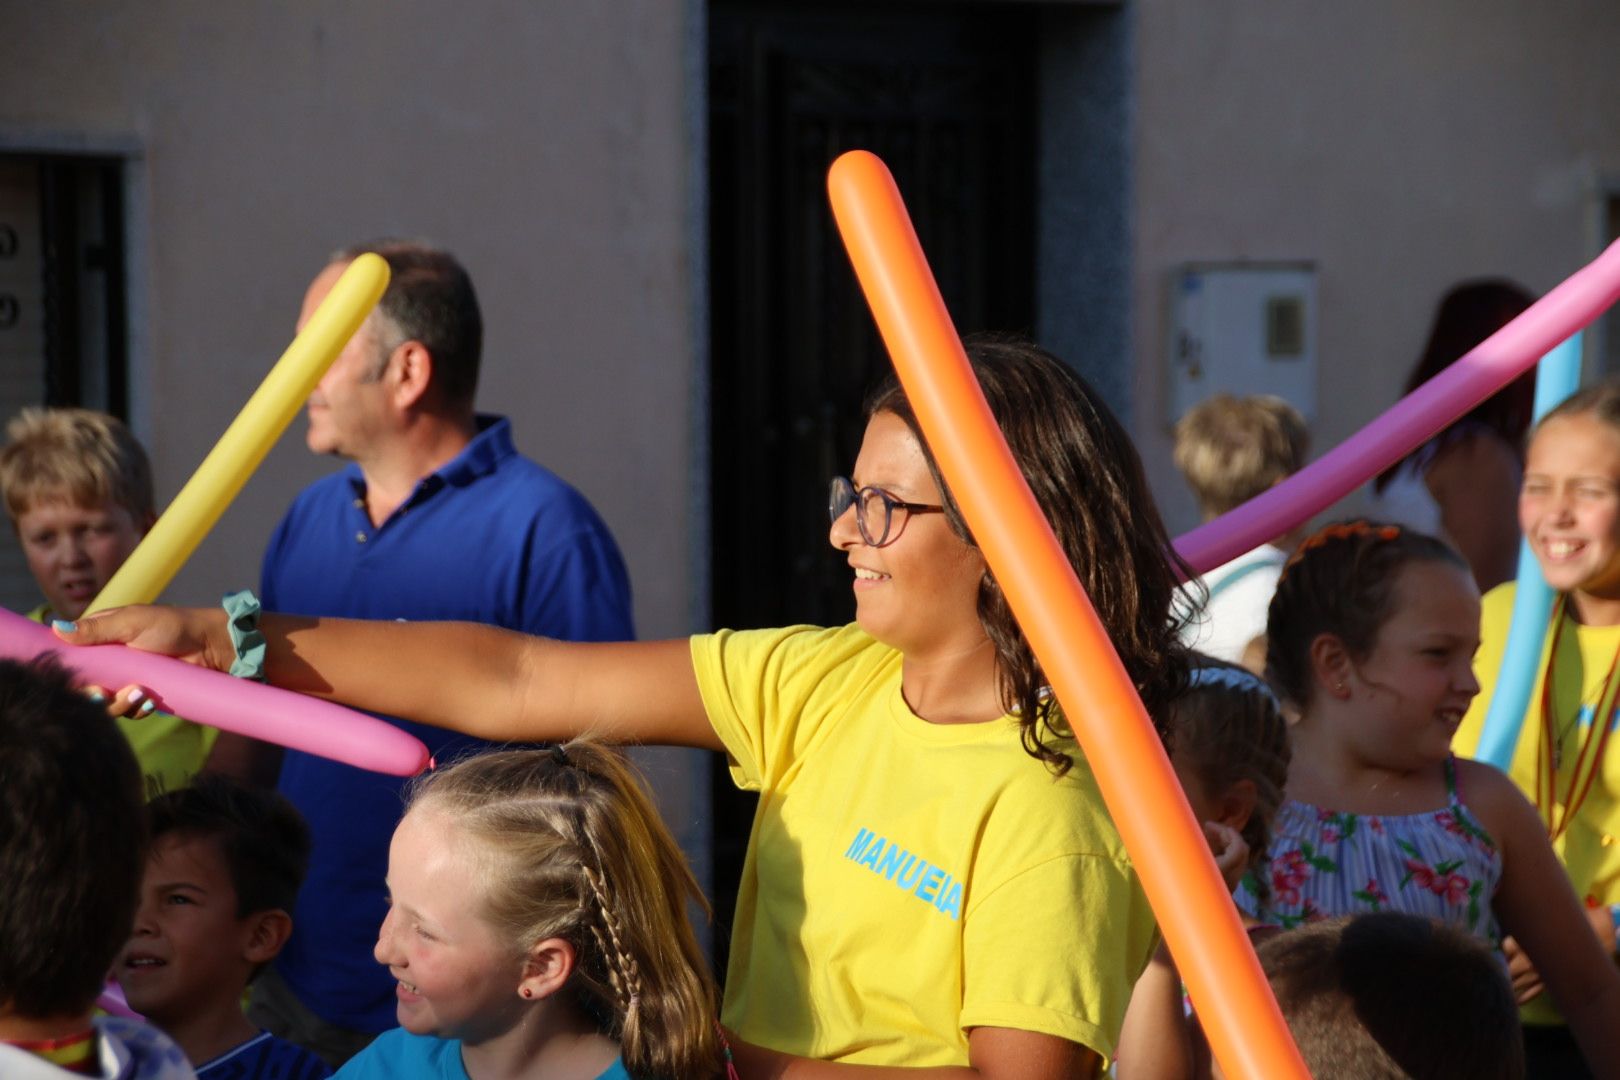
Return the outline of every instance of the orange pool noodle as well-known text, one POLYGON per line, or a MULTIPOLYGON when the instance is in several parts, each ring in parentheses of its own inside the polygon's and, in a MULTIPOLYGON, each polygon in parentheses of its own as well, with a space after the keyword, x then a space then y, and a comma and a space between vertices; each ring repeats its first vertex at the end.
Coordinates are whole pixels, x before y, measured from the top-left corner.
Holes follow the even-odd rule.
POLYGON ((1081 585, 1022 476, 983 397, 915 235, 901 197, 884 163, 866 151, 843 154, 831 167, 828 184, 834 215, 865 295, 925 437, 1055 693, 1099 784, 1191 995, 1216 1058, 1228 1076, 1274 1080, 1309 1076, 1278 1009, 1212 856, 1137 693, 1081 585))

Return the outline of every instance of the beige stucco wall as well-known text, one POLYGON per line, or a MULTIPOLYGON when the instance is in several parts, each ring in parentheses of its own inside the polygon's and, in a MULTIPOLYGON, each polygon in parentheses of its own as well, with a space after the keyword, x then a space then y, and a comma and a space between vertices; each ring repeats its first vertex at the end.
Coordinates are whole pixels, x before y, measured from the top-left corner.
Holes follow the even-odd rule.
MULTIPOLYGON (((330 248, 381 233, 423 234, 459 252, 479 284, 489 329, 482 405, 514 415, 519 446, 581 486, 615 529, 630 564, 643 636, 684 634, 702 614, 707 580, 694 500, 703 499, 702 418, 692 412, 695 357, 702 355, 702 0, 561 0, 452 5, 423 0, 251 5, 85 0, 72 4, 9 4, 0 41, 0 148, 130 152, 134 423, 154 453, 161 498, 171 497, 288 340, 303 288, 330 248)), ((1545 290, 1595 253, 1599 199, 1620 173, 1620 6, 1605 0, 1530 5, 1519 0, 1384 0, 1337 6, 1270 0, 1155 0, 1131 5, 1131 423, 1174 531, 1193 525, 1192 503, 1170 463, 1164 396, 1167 282, 1174 265, 1192 260, 1307 259, 1319 267, 1319 447, 1337 443, 1394 399, 1440 291, 1461 276, 1503 272, 1545 290)), ((254 579, 266 534, 295 491, 331 466, 303 450, 300 421, 182 574, 170 596, 200 603, 254 579)), ((663 783, 674 823, 699 844, 701 769, 663 783)))
MULTIPOLYGON (((591 498, 617 535, 630 567, 642 635, 678 636, 691 630, 690 393, 694 359, 694 238, 690 165, 689 55, 701 47, 701 4, 669 0, 594 0, 590 3, 291 2, 253 5, 91 0, 74 4, 8 4, 0 40, 0 148, 132 150, 133 423, 153 454, 161 502, 171 498, 289 340, 304 288, 332 248, 380 234, 423 235, 454 250, 473 273, 488 324, 480 406, 513 415, 519 447, 572 481, 591 498)), ((299 419, 167 594, 178 601, 214 603, 222 591, 255 582, 266 536, 297 489, 335 465, 305 451, 299 419)), ((692 827, 701 813, 681 792, 702 790, 701 772, 663 781, 673 823, 692 827)))
POLYGON ((1319 267, 1319 450, 1336 444, 1394 401, 1423 341, 1436 299, 1456 279, 1488 273, 1512 275, 1539 292, 1553 286, 1597 252, 1600 192, 1620 178, 1620 6, 1606 0, 1534 5, 1510 0, 1387 1, 1334 5, 1245 0, 1216 4, 1187 1, 1137 4, 1133 287, 1134 429, 1173 531, 1197 523, 1190 496, 1170 462, 1164 391, 1168 282, 1173 265, 1189 260, 1307 259, 1319 267))
MULTIPOLYGON (((472 271, 485 311, 488 336, 480 405, 514 415, 520 446, 582 487, 614 527, 635 573, 638 621, 649 634, 685 631, 687 400, 691 363, 681 4, 630 1, 586 4, 291 3, 251 8, 178 2, 16 6, 0 39, 0 127, 10 142, 80 138, 140 147, 133 288, 145 346, 137 356, 135 423, 153 453, 162 497, 171 496, 288 341, 303 289, 330 249, 378 234, 424 235, 456 251, 472 271)), ((198 599, 256 578, 258 554, 276 516, 298 488, 334 465, 304 452, 300 421, 187 568, 173 593, 198 599)))

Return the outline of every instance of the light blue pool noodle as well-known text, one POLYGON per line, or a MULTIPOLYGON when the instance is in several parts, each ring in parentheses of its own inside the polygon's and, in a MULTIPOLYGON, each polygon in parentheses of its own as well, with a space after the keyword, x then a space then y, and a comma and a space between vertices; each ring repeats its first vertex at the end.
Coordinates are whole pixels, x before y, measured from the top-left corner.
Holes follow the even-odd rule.
MULTIPOLYGON (((1514 754, 1537 673, 1554 598, 1526 540, 1521 540, 1517 570, 1515 596, 1506 644, 1475 757, 1506 771, 1514 754)), ((1582 334, 1576 333, 1544 356, 1538 364, 1535 383, 1534 416, 1536 420, 1576 391, 1580 380, 1582 334)))

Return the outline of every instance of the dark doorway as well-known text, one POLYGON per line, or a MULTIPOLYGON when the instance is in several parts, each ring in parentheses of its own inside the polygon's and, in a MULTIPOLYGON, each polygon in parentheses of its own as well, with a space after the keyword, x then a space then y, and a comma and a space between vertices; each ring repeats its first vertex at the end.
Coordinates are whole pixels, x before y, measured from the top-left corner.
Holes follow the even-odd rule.
POLYGON ((0 400, 8 417, 24 404, 83 405, 127 418, 127 336, 122 159, 89 156, 0 153, 0 400))
MULTIPOLYGON (((710 6, 710 133, 712 609, 715 626, 741 627, 846 623, 853 611, 848 568, 827 543, 826 487, 831 475, 849 471, 863 431, 861 399, 890 366, 831 219, 825 192, 825 171, 839 153, 856 147, 876 152, 894 173, 957 327, 1030 331, 1034 324, 1036 10, 1013 4, 776 4, 715 0, 710 6)), ((716 913, 728 925, 753 808, 717 761, 714 779, 716 913)))
MULTIPOLYGON (((46 153, 0 152, 0 429, 25 406, 88 406, 127 419, 128 327, 124 206, 126 161, 116 157, 46 153)), ((0 545, 0 606, 25 611, 39 602, 39 591, 18 544, 0 545)))

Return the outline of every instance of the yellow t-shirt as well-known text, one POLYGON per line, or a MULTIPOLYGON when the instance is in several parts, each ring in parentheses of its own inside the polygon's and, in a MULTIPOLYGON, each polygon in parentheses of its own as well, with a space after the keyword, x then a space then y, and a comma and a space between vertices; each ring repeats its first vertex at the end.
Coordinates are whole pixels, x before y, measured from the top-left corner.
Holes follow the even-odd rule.
POLYGON ((1153 916, 1087 764, 1070 740, 1075 766, 1060 780, 1022 749, 1016 718, 966 725, 932 725, 910 712, 900 691, 901 656, 855 627, 714 633, 692 639, 694 668, 711 723, 728 749, 734 781, 762 795, 750 838, 735 918, 723 1017, 743 1038, 783 1052, 819 1059, 890 1066, 966 1065, 970 1027, 994 1026, 1052 1034, 1112 1055, 1132 987, 1157 937, 1153 916))
MULTIPOLYGON (((184 786, 203 766, 219 733, 217 728, 197 724, 162 712, 156 712, 145 718, 122 717, 115 721, 131 746, 141 769, 147 798, 184 786)), ((43 605, 27 613, 27 617, 37 622, 45 623, 49 614, 47 607, 43 605)))
MULTIPOLYGON (((1552 787, 1559 800, 1553 819, 1560 822, 1583 743, 1590 747, 1580 775, 1584 779, 1601 733, 1593 730, 1593 711, 1603 693, 1603 682, 1620 649, 1620 626, 1583 626, 1565 614, 1552 667, 1553 682, 1550 720, 1558 742, 1560 766, 1552 787)), ((1620 902, 1620 758, 1620 735, 1611 734, 1601 766, 1576 814, 1554 846, 1579 896, 1606 905, 1620 902)), ((1475 660, 1475 672, 1481 687, 1453 740, 1458 754, 1476 753, 1505 648, 1515 591, 1511 581, 1488 592, 1482 602, 1481 646, 1475 660)), ((1542 695, 1553 634, 1549 631, 1543 646, 1536 677, 1508 773, 1528 799, 1536 801, 1537 767, 1544 769, 1542 695)), ((1528 1023, 1562 1023, 1545 993, 1522 1011, 1528 1023)), ((1607 699, 1604 704, 1611 730, 1620 724, 1620 711, 1607 699)))

